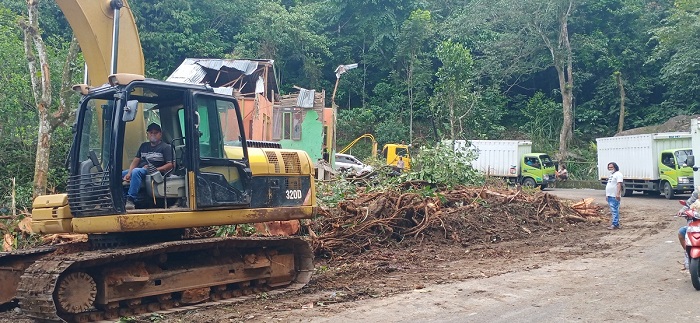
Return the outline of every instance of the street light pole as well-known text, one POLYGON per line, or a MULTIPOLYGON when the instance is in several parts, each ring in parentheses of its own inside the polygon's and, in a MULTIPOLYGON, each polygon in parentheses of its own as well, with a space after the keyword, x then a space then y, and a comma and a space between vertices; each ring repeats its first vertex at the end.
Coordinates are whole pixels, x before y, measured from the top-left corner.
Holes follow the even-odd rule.
MULTIPOLYGON (((331 103, 333 111, 333 123, 332 146, 332 152, 334 155, 337 150, 336 148, 337 132, 337 115, 338 107, 335 102, 335 98, 337 90, 339 84, 340 76, 347 71, 358 67, 357 63, 345 65, 340 65, 335 69, 336 76, 336 80, 334 88, 331 99, 331 103)), ((334 158, 331 159, 334 160, 334 158)))

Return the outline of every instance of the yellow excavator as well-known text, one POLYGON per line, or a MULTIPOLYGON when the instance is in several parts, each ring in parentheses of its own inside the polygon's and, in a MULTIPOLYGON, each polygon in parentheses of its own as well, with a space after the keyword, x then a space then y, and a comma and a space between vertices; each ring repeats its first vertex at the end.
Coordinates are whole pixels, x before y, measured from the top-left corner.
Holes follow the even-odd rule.
MULTIPOLYGON (((409 151, 410 145, 404 144, 398 144, 388 143, 383 146, 382 153, 382 160, 387 165, 396 167, 400 157, 404 162, 404 169, 410 169, 411 159, 409 151)), ((371 141, 372 145, 372 157, 376 159, 378 151, 378 143, 372 134, 363 134, 351 142, 339 151, 338 153, 342 154, 347 152, 356 144, 363 139, 367 139, 371 141)))
MULTIPOLYGON (((313 256, 309 243, 299 237, 243 237, 197 238, 190 228, 312 218, 316 212, 313 162, 304 151, 284 149, 246 140, 240 108, 235 97, 217 94, 208 86, 167 82, 147 78, 137 73, 116 72, 116 62, 129 59, 130 52, 115 59, 111 49, 113 69, 100 70, 106 60, 91 61, 96 42, 105 37, 104 21, 117 17, 133 22, 130 11, 122 9, 123 1, 57 0, 77 35, 93 79, 103 71, 115 72, 105 77, 109 83, 97 87, 84 84, 73 88, 81 93, 69 158, 69 177, 66 193, 36 197, 33 204, 31 228, 36 233, 82 233, 88 235, 88 242, 50 246, 0 254, 0 303, 17 302, 24 314, 37 320, 60 322, 85 322, 117 319, 121 317, 165 310, 192 304, 223 302, 227 299, 262 292, 272 293, 301 288, 309 281, 313 270, 313 256), (127 210, 121 172, 128 167, 145 133, 141 118, 144 111, 159 121, 164 138, 171 143, 176 166, 168 173, 147 175, 134 210, 127 210)), ((137 35, 134 24, 120 31, 137 35)))

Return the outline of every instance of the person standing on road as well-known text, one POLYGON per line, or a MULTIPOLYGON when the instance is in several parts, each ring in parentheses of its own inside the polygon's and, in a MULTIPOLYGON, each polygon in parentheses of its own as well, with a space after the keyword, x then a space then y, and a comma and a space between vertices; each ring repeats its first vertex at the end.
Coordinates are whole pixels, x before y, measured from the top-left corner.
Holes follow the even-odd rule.
POLYGON ((619 218, 619 209, 621 197, 623 181, 623 176, 619 170, 619 166, 614 162, 609 162, 607 167, 610 173, 606 187, 606 197, 611 213, 611 224, 608 228, 609 230, 620 229, 619 218))

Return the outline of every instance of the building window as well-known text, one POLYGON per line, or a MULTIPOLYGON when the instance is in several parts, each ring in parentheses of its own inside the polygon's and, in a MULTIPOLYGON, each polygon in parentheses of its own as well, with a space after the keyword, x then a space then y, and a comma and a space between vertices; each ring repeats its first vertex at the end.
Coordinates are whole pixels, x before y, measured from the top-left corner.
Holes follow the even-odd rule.
POLYGON ((299 108, 299 110, 295 111, 293 115, 292 126, 293 124, 292 133, 292 139, 295 140, 301 140, 302 126, 302 112, 299 108))
POLYGON ((292 122, 292 118, 293 114, 290 112, 284 112, 283 115, 283 135, 282 139, 292 139, 292 129, 293 127, 292 122))
POLYGON ((299 108, 281 108, 279 109, 274 109, 272 117, 272 140, 301 140, 302 132, 303 111, 299 108))

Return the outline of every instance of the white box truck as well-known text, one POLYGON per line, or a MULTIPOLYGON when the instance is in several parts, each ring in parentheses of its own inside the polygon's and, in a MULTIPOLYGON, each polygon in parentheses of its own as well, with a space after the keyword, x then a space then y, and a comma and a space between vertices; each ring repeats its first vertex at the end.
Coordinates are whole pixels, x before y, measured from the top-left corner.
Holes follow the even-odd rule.
POLYGON ((691 134, 687 132, 671 132, 669 133, 659 133, 597 138, 597 164, 599 179, 602 184, 606 183, 610 174, 607 168, 608 163, 613 162, 617 163, 623 176, 623 196, 631 196, 635 190, 654 195, 663 194, 668 200, 680 193, 692 192, 694 185, 692 165, 688 165, 688 156, 692 155, 691 144, 691 134))
POLYGON ((530 187, 534 187, 538 186, 543 189, 549 184, 555 182, 555 167, 550 157, 544 153, 532 153, 532 142, 524 140, 455 140, 454 145, 455 150, 476 150, 478 157, 472 161, 472 167, 484 173, 489 176, 499 177, 504 178, 510 182, 519 184, 530 187))
MULTIPOLYGON (((691 148, 695 155, 700 154, 700 118, 692 118, 690 123, 691 143, 691 148)), ((694 174, 693 178, 695 183, 699 183, 700 186, 700 168, 694 166, 694 174)), ((700 163, 700 161, 696 161, 693 157, 693 161, 696 163, 700 163)))

